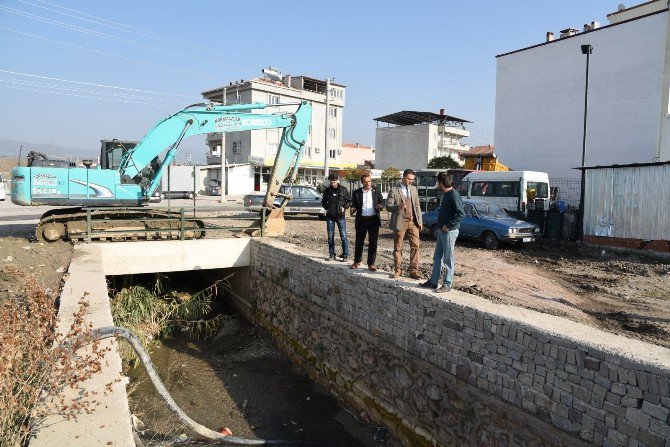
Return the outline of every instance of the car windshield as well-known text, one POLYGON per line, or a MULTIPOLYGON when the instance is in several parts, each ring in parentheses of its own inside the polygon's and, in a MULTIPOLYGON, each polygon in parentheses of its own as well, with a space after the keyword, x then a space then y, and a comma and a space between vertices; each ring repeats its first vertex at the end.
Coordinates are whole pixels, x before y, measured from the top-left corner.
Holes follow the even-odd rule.
POLYGON ((480 216, 492 217, 501 218, 509 217, 503 208, 497 204, 491 203, 479 203, 474 205, 477 212, 480 216))

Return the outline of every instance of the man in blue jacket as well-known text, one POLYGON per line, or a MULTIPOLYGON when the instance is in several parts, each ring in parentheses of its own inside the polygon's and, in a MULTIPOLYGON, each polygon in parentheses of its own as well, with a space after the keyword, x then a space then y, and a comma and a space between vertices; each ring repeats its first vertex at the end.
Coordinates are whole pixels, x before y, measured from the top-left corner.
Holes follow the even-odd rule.
POLYGON ((441 200, 437 221, 437 225, 439 229, 436 247, 434 253, 432 274, 429 280, 420 285, 423 287, 434 288, 436 293, 445 293, 451 290, 454 271, 454 250, 455 242, 458 236, 460 224, 465 215, 461 198, 457 191, 452 187, 451 180, 446 172, 440 172, 437 177, 437 186, 443 193, 441 200), (443 269, 446 273, 441 287, 438 287, 443 269))

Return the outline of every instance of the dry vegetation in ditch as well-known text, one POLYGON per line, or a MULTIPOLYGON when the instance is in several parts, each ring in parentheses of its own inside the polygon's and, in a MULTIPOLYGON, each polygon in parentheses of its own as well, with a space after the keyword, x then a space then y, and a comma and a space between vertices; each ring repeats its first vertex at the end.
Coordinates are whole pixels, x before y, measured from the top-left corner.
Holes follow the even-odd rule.
POLYGON ((60 398, 61 392, 68 387, 75 388, 101 369, 100 363, 104 350, 98 343, 82 336, 87 330, 83 317, 87 304, 82 300, 73 324, 65 336, 59 336, 54 332, 57 313, 56 300, 57 294, 42 289, 34 278, 14 268, 4 267, 0 269, 0 276, 11 275, 19 286, 14 294, 0 299, 0 444, 9 447, 25 445, 30 436, 46 414, 55 412, 67 418, 75 417, 82 412, 92 412, 99 403, 93 393, 76 403, 66 402, 60 398), (74 353, 85 344, 92 347, 87 354, 74 353), (77 342, 69 346, 62 344, 64 340, 72 339, 77 336, 77 342))

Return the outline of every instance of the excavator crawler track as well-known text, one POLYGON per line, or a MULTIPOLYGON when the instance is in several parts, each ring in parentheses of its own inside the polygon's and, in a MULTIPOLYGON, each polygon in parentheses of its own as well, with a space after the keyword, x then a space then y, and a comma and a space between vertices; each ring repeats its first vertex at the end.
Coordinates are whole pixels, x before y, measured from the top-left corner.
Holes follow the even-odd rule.
MULTIPOLYGON (((150 209, 143 210, 127 209, 117 209, 101 210, 91 211, 91 240, 104 241, 159 240, 180 239, 180 213, 171 211, 150 209)), ((42 215, 35 234, 38 241, 51 242, 59 240, 84 241, 88 240, 87 225, 87 211, 81 208, 53 209, 42 215)), ((184 225, 184 239, 195 239, 204 237, 204 231, 198 231, 205 226, 204 222, 197 220, 185 220, 184 225)))

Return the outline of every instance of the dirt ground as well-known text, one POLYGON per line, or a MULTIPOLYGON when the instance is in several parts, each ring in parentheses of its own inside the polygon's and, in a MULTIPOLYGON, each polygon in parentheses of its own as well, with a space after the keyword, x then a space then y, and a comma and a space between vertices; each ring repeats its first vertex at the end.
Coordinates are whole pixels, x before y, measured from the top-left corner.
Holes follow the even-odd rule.
MULTIPOLYGON (((454 288, 497 302, 533 309, 541 312, 564 317, 619 334, 640 339, 670 348, 670 261, 656 258, 643 253, 635 254, 623 253, 572 242, 541 240, 521 246, 504 244, 496 251, 485 250, 479 242, 459 240, 456 245, 454 288)), ((314 219, 287 217, 287 234, 281 239, 310 250, 328 255, 325 222, 314 219)), ((381 228, 376 265, 379 269, 391 272, 393 268, 393 233, 387 228, 381 228)), ((427 278, 430 274, 435 242, 427 233, 422 235, 420 249, 421 256, 420 271, 427 278)), ((350 257, 349 263, 353 261, 354 221, 351 217, 347 222, 350 257)), ((409 255, 409 245, 405 241, 404 256, 406 271, 409 255)), ((341 245, 336 234, 337 253, 341 254, 341 245)), ((367 247, 363 257, 363 268, 367 255, 367 247)))
MULTIPOLYGON (((456 247, 456 274, 453 287, 497 302, 520 306, 564 317, 619 334, 640 339, 670 348, 670 261, 662 261, 640 253, 622 253, 575 243, 544 241, 518 246, 503 246, 497 251, 484 250, 479 243, 458 240, 456 247)), ((334 402, 325 391, 314 385, 258 335, 251 326, 241 321, 231 320, 241 326, 230 327, 237 337, 225 337, 204 347, 180 340, 165 342, 165 349, 159 349, 153 355, 171 391, 200 420, 214 427, 229 426, 237 436, 263 436, 312 442, 328 440, 327 445, 396 445, 391 437, 378 438, 378 428, 361 423, 356 413, 334 402), (299 389, 288 396, 266 393, 257 383, 272 383, 281 379, 287 389, 299 389), (291 415, 312 413, 329 424, 318 431, 303 429, 314 426, 314 419, 291 417, 291 415), (250 380, 242 381, 249 367, 256 373, 250 380), (198 370, 196 375, 181 373, 183 369, 198 370), (333 436, 327 436, 340 427, 349 427, 333 436), (273 411, 262 410, 269 400, 273 411), (211 405, 210 396, 215 401, 228 405, 211 405)), ((58 289, 69 264, 72 250, 71 243, 37 243, 33 239, 34 224, 7 224, 11 218, 0 216, 0 300, 14 295, 19 284, 5 266, 32 272, 45 288, 58 289)), ((288 217, 286 234, 282 239, 310 251, 327 255, 325 222, 312 218, 288 217)), ((147 385, 139 381, 139 387, 131 398, 133 410, 150 430, 179 435, 179 425, 159 408, 147 385)), ((392 233, 383 227, 380 233, 377 267, 386 271, 392 271, 392 233)), ((429 273, 435 242, 426 233, 421 240, 421 271, 426 277, 429 273)), ((352 258, 354 236, 353 219, 347 221, 352 258)), ((145 439, 156 438, 147 432, 145 439)), ((405 261, 409 257, 406 244, 405 261)))
POLYGON ((63 242, 50 244, 30 242, 24 237, 10 237, 0 237, 0 300, 15 295, 17 289, 20 285, 15 277, 7 271, 13 268, 26 272, 32 273, 44 289, 55 291, 59 290, 62 276, 69 266, 72 248, 71 244, 63 242))
MULTIPOLYGON (((567 318, 620 334, 641 339, 670 348, 670 261, 652 257, 642 253, 624 253, 570 242, 541 240, 521 246, 502 245, 497 251, 484 250, 478 242, 459 240, 456 245, 456 268, 454 288, 502 303, 520 306, 567 318)), ((46 288, 57 288, 70 259, 71 244, 63 242, 47 244, 31 241, 34 225, 1 226, 0 237, 0 267, 11 266, 34 273, 46 288)), ((305 217, 287 217, 287 233, 281 239, 314 252, 327 254, 325 222, 305 217)), ((380 232, 377 265, 381 270, 392 271, 393 234, 385 227, 380 232)), ((421 271, 426 277, 430 272, 435 241, 426 233, 421 240, 421 271)), ((0 278, 0 296, 10 293, 16 285, 6 272, 0 278)), ((354 237, 353 219, 349 219, 347 226, 352 258, 354 237)), ((404 260, 408 259, 409 248, 406 242, 404 260)))

